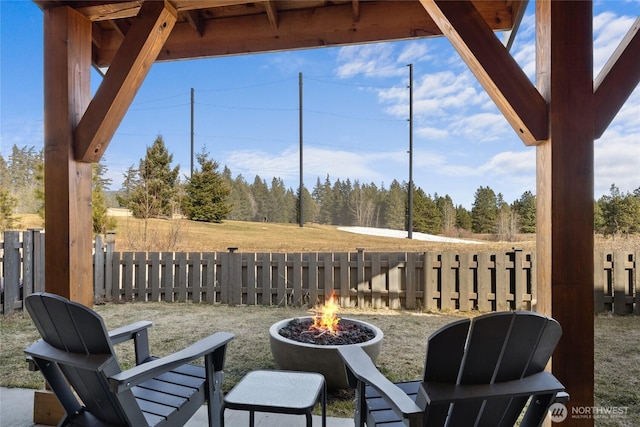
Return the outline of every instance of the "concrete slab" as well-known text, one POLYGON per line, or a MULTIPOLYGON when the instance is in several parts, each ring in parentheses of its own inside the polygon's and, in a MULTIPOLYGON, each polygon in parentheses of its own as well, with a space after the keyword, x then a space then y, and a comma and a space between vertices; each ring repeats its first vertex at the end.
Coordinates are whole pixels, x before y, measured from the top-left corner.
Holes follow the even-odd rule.
MULTIPOLYGON (((34 390, 0 387, 0 427, 45 427, 33 424, 33 410, 34 390)), ((289 415, 256 413, 255 423, 256 427, 283 427, 304 426, 306 417, 298 415, 289 415)), ((225 413, 225 427, 243 427, 248 426, 249 422, 248 412, 228 410, 225 413)), ((205 427, 209 425, 205 408, 201 408, 184 427, 205 427)), ((327 421, 327 427, 354 427, 354 419, 329 417, 327 421)), ((321 420, 320 416, 313 416, 313 426, 321 426, 321 420)))

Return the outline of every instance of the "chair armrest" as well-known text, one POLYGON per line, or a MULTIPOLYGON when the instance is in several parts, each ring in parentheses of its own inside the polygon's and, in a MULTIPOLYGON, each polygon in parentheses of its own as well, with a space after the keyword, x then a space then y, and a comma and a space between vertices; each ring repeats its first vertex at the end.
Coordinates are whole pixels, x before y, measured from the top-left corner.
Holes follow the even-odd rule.
POLYGON ((25 349, 24 352, 37 363, 37 359, 42 359, 47 361, 71 366, 84 369, 100 370, 108 363, 113 360, 113 356, 109 354, 86 355, 82 354, 72 353, 58 349, 50 345, 41 339, 25 349))
POLYGON ((418 392, 427 404, 431 404, 452 403, 471 400, 482 400, 492 398, 525 396, 536 395, 555 394, 565 390, 564 386, 549 372, 541 372, 522 379, 491 384, 478 384, 460 385, 445 383, 427 382, 423 382, 420 387, 418 392))
POLYGON ((217 350, 226 351, 226 344, 234 338, 232 334, 225 332, 218 332, 203 339, 180 351, 164 357, 152 360, 112 376, 109 380, 111 390, 115 393, 119 393, 157 376, 162 373, 167 372, 174 368, 204 356, 217 350))
POLYGON ((109 332, 109 336, 113 345, 119 344, 126 341, 133 339, 136 361, 136 365, 139 365, 149 360, 151 356, 150 352, 148 334, 148 328, 152 326, 152 323, 148 321, 140 321, 138 322, 115 329, 109 332))
POLYGON ((109 331, 109 336, 113 345, 121 343, 130 339, 135 339, 137 333, 141 331, 145 330, 152 326, 152 322, 146 321, 141 321, 131 324, 109 331))
POLYGON ((401 389, 394 384, 381 374, 366 352, 361 347, 355 346, 341 346, 337 349, 344 361, 346 366, 357 379, 359 381, 374 388, 388 404, 392 407, 395 412, 403 418, 410 418, 423 413, 423 410, 401 389))

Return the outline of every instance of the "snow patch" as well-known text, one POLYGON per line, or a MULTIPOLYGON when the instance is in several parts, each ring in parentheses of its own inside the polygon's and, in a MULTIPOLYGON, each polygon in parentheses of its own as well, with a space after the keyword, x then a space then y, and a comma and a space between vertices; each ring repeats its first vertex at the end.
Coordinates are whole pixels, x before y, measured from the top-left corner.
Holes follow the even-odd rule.
MULTIPOLYGON (((338 227, 338 230, 352 233, 395 238, 407 238, 407 231, 382 228, 362 227, 357 227, 338 227)), ((429 241, 434 242, 453 243, 476 244, 485 244, 483 242, 446 237, 417 232, 413 232, 412 235, 413 240, 429 241)))

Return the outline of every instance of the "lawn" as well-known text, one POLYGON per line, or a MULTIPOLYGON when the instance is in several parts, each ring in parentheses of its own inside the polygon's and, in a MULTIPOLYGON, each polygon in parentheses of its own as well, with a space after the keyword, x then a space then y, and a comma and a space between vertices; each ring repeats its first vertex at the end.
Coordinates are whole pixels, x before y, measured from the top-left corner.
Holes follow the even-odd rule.
MULTIPOLYGON (((139 320, 151 320, 155 324, 150 330, 151 349, 155 355, 165 355, 183 347, 213 332, 223 330, 236 334, 229 347, 225 372, 224 390, 228 390, 249 370, 263 368, 276 368, 269 347, 268 326, 284 318, 309 315, 309 311, 303 309, 259 306, 232 307, 219 305, 184 303, 124 303, 99 305, 95 308, 110 329, 139 320)), ((599 419, 595 425, 610 426, 640 426, 640 317, 597 316, 595 320, 596 358, 596 406, 628 408, 625 418, 611 420, 599 419)), ((460 313, 429 313, 414 311, 343 309, 340 316, 364 320, 381 328, 385 335, 382 351, 377 363, 383 372, 394 381, 418 379, 423 369, 426 338, 438 328, 468 314, 460 313)), ((37 338, 37 333, 27 315, 19 313, 0 319, 2 338, 0 376, 0 385, 10 387, 42 388, 43 383, 39 374, 28 371, 22 350, 37 338)), ((333 416, 352 417, 352 393, 346 392, 331 393, 329 401, 329 414, 333 416)), ((133 349, 126 345, 117 347, 124 368, 132 365, 133 349)))

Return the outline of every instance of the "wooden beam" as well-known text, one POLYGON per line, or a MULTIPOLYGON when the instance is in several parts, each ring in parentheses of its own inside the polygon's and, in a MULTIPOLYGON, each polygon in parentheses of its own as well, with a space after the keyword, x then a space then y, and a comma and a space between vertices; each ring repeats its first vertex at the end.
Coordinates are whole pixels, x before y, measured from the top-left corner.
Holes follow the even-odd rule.
POLYGON ((572 408, 591 408, 594 403, 594 239, 594 138, 592 122, 594 115, 592 22, 592 1, 536 1, 537 82, 539 91, 549 103, 550 138, 537 146, 537 298, 536 311, 553 316, 563 328, 563 335, 553 355, 552 364, 553 373, 565 386, 571 397, 567 405, 569 414, 562 426, 593 425, 593 419, 572 418, 572 408))
MULTIPOLYGON (((287 50, 383 41, 414 39, 441 35, 441 31, 420 5, 413 1, 375 1, 359 3, 359 21, 353 20, 353 7, 351 3, 337 4, 319 8, 285 9, 278 7, 278 30, 274 31, 264 13, 205 20, 206 34, 202 37, 195 34, 187 22, 178 22, 158 58, 162 61, 287 50)), ((476 3, 482 17, 490 23, 492 30, 506 30, 512 26, 512 12, 517 7, 505 5, 505 1, 481 1, 476 3)), ((109 66, 122 42, 112 31, 103 31, 102 48, 94 51, 94 60, 97 66, 109 66)))
POLYGON ((200 36, 202 36, 204 29, 204 21, 199 11, 195 10, 191 10, 185 12, 186 19, 196 32, 200 36))
POLYGON ((360 4, 359 0, 352 0, 352 14, 354 22, 358 22, 360 19, 360 4))
POLYGON ((637 86, 640 81, 640 17, 638 17, 594 82, 595 98, 595 110, 594 127, 595 139, 600 138, 620 109, 637 86))
POLYGON ((449 40, 519 136, 526 145, 533 145, 548 138, 547 104, 538 91, 495 35, 492 30, 470 1, 428 0, 420 0, 423 6, 434 20, 442 32, 449 40))
POLYGON ((278 30, 278 10, 275 1, 271 0, 268 0, 264 3, 268 18, 268 19, 273 30, 278 30))
POLYGON ((73 131, 89 102, 91 94, 90 82, 91 68, 91 21, 67 6, 45 10, 44 17, 44 122, 45 226, 47 237, 45 241, 45 290, 89 306, 93 305, 92 215, 91 206, 92 194, 91 190, 92 176, 91 164, 76 162, 73 156, 73 131))
POLYGON ((76 159, 86 162, 98 162, 104 152, 153 63, 171 31, 177 18, 177 13, 167 1, 161 2, 150 1, 143 4, 138 19, 128 31, 119 51, 77 128, 75 134, 75 151, 76 159))

